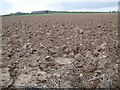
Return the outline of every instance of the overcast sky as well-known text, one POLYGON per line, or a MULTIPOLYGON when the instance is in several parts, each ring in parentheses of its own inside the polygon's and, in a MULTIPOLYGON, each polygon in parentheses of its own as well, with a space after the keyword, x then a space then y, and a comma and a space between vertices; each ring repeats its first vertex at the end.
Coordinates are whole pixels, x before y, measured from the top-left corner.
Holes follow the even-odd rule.
POLYGON ((120 0, 0 0, 0 15, 12 13, 19 12, 29 12, 43 10, 54 10, 63 11, 61 10, 65 11, 67 10, 70 11, 107 11, 118 10, 118 1, 120 0))

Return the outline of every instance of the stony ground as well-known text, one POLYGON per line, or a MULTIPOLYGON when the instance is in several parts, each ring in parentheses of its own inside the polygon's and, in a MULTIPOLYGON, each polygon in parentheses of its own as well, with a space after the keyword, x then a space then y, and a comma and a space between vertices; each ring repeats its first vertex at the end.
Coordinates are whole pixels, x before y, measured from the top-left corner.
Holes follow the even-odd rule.
POLYGON ((4 87, 17 87, 15 88, 24 87, 35 87, 42 88, 40 87, 49 88, 73 88, 77 87, 90 88, 120 88, 118 79, 118 65, 120 61, 117 47, 118 43, 118 21, 117 14, 70 14, 66 15, 59 15, 37 16, 11 16, 3 17, 2 36, 2 63, 0 63, 0 70, 2 73, 2 80, 0 80, 0 84, 4 87))

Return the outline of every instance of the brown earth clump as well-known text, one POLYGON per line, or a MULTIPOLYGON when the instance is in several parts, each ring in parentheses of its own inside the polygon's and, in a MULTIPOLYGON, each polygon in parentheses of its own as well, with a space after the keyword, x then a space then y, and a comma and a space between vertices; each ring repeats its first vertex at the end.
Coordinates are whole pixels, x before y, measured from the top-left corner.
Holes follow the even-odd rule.
POLYGON ((35 16, 9 16, 3 17, 2 36, 2 63, 0 66, 0 70, 2 73, 2 79, 0 82, 2 85, 2 87, 13 87, 18 88, 22 87, 55 88, 120 88, 118 78, 119 80, 118 73, 118 67, 120 60, 118 57, 118 48, 117 50, 118 42, 118 19, 117 14, 104 14, 75 14, 57 15, 35 16))

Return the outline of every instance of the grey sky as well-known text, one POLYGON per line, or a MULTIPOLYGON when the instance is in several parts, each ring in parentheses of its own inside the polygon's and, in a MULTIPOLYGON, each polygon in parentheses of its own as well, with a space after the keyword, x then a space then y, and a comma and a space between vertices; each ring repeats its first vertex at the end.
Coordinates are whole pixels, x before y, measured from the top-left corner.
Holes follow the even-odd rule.
POLYGON ((88 0, 65 0, 67 1, 63 0, 0 0, 0 15, 11 13, 20 12, 29 12, 33 11, 46 10, 56 10, 61 11, 59 10, 63 11, 62 10, 66 11, 64 10, 73 11, 107 11, 118 10, 118 1, 120 0, 90 0, 92 1, 88 0))

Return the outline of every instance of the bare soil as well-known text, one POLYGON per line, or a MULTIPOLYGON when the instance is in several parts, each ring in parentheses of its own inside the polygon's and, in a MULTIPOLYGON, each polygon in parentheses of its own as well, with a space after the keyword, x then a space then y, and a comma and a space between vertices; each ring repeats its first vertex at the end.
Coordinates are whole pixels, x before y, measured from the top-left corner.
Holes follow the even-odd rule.
POLYGON ((81 88, 120 88, 118 78, 119 80, 118 73, 118 67, 120 60, 118 57, 118 48, 117 50, 118 42, 118 14, 67 14, 63 15, 57 15, 35 16, 9 16, 3 17, 2 36, 2 62, 0 66, 0 70, 2 73, 2 80, 0 80, 0 84, 2 84, 2 87, 9 87, 7 88, 13 87, 18 88, 22 87, 55 88, 76 88, 74 87, 81 88))

